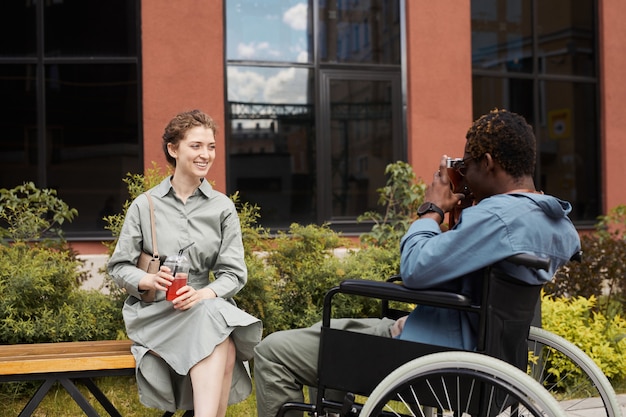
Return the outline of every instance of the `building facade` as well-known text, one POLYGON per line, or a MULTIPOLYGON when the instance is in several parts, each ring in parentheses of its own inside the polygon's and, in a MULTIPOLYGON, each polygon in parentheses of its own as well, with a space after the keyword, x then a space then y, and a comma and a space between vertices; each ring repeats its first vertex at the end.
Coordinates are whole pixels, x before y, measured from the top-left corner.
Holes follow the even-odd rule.
POLYGON ((536 187, 573 203, 572 218, 580 229, 593 225, 596 217, 624 201, 621 183, 626 174, 626 121, 620 104, 626 100, 626 85, 623 81, 626 4, 620 0, 481 0, 442 2, 419 0, 203 0, 165 1, 113 0, 108 2, 56 0, 2 3, 0 13, 13 18, 0 29, 0 90, 3 96, 0 119, 4 134, 0 139, 0 187, 11 188, 25 181, 34 181, 40 188, 56 188, 64 201, 79 210, 79 217, 65 232, 81 252, 100 251, 99 241, 108 238, 101 219, 104 214, 119 212, 126 197, 124 175, 165 163, 160 138, 168 119, 181 110, 200 108, 214 117, 220 127, 217 158, 209 174, 217 189, 230 194, 238 190, 244 200, 259 204, 262 224, 276 231, 293 223, 325 223, 345 233, 367 230, 355 218, 367 210, 377 210, 377 189, 385 184, 384 166, 400 159, 411 164, 417 176, 429 182, 441 155, 462 156, 466 130, 475 118, 497 106, 523 114, 533 126, 538 139, 536 187))

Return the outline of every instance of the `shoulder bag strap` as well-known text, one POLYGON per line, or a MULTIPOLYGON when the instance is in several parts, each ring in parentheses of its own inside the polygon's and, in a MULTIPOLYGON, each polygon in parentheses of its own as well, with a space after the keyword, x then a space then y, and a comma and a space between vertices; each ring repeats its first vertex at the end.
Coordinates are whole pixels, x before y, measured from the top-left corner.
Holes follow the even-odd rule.
POLYGON ((157 243, 156 236, 156 230, 155 223, 154 208, 152 199, 148 191, 143 194, 145 194, 149 202, 150 214, 151 232, 152 236, 153 254, 153 258, 159 258, 157 243))

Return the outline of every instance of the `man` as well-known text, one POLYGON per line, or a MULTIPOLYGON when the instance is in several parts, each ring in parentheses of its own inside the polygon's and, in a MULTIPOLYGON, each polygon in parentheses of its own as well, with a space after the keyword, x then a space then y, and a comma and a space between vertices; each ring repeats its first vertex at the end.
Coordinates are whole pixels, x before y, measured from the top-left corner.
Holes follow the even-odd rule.
MULTIPOLYGON (((530 284, 539 284, 549 281, 557 268, 566 263, 580 248, 579 236, 567 215, 571 210, 570 204, 535 190, 533 179, 536 157, 536 142, 532 129, 521 116, 504 110, 495 110, 475 121, 467 133, 463 159, 456 167, 458 173, 464 176, 474 198, 474 205, 463 210, 461 217, 451 230, 443 233, 440 228, 445 213, 453 210, 464 196, 451 191, 446 165, 447 157, 443 155, 432 183, 425 193, 425 202, 418 210, 419 219, 414 222, 401 241, 401 275, 405 286, 416 289, 435 288, 462 292, 478 298, 480 271, 487 266, 498 263, 500 267, 520 280, 530 284), (511 266, 504 259, 517 253, 530 253, 551 259, 551 271, 538 271, 511 266)), ((277 332, 268 336, 255 349, 255 376, 258 417, 273 417, 282 404, 288 401, 303 401, 302 387, 316 385, 319 333, 319 323, 313 327, 277 332)), ((405 321, 394 322, 387 319, 342 319, 333 321, 332 326, 370 334, 403 339, 472 350, 477 344, 470 319, 466 313, 432 307, 418 306, 405 321)))

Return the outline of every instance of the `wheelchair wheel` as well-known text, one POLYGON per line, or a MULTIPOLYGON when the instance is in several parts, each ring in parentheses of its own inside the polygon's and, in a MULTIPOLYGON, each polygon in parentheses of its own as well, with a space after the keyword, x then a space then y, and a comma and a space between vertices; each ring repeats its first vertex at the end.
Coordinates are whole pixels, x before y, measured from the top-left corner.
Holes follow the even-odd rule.
POLYGON ((483 417, 506 416, 535 416, 562 417, 566 415, 554 397, 532 378, 518 369, 500 360, 478 353, 454 351, 430 354, 411 361, 392 372, 376 387, 363 406, 359 417, 390 416, 424 416, 434 408, 438 415, 460 417, 464 416, 483 417))
POLYGON ((614 390, 609 381, 593 360, 574 344, 559 336, 540 328, 531 327, 529 335, 529 349, 531 353, 529 360, 529 374, 540 383, 557 399, 568 415, 577 415, 584 409, 595 408, 595 416, 602 417, 621 417, 621 409, 614 390), (549 371, 551 365, 557 365, 560 369, 565 371, 558 375, 549 371), (602 401, 604 408, 597 408, 598 401, 602 401))

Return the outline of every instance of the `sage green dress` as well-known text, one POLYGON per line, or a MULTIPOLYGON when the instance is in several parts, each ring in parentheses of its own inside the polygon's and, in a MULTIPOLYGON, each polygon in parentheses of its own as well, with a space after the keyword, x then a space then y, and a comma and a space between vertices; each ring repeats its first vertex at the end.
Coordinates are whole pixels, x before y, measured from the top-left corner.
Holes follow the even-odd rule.
POLYGON ((152 254, 152 241, 148 200, 144 194, 136 198, 129 208, 114 252, 107 265, 108 272, 117 284, 129 294, 122 310, 128 336, 133 341, 132 352, 136 361, 136 374, 141 402, 147 406, 169 411, 194 409, 189 370, 197 363, 211 354, 216 346, 230 336, 236 345, 237 357, 229 399, 229 405, 241 401, 251 393, 251 382, 247 361, 253 357, 253 349, 261 339, 262 323, 256 318, 238 308, 232 298, 247 282, 247 273, 239 219, 234 205, 228 197, 215 191, 205 179, 184 204, 177 197, 168 177, 163 182, 149 191, 153 199, 158 249, 161 260, 191 243, 195 243, 185 253, 191 265, 187 283, 197 289, 209 286, 219 297, 202 301, 185 311, 174 310, 171 302, 166 301, 164 292, 158 291, 154 302, 140 301, 145 292, 138 291, 138 283, 146 273, 135 266, 141 251, 152 254), (215 278, 211 282, 208 275, 211 270, 215 278))

